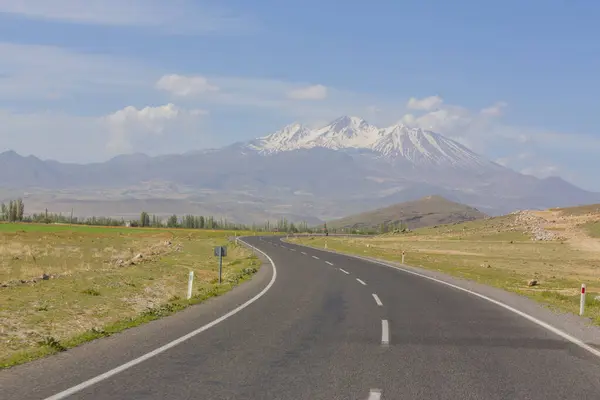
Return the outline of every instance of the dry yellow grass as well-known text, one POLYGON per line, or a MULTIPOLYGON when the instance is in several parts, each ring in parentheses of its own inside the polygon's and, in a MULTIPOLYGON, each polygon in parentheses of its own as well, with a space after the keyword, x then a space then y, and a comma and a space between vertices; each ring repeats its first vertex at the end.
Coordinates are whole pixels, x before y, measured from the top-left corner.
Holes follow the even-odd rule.
POLYGON ((194 302, 221 293, 246 278, 259 267, 258 259, 247 249, 226 241, 233 232, 82 227, 30 225, 1 225, 0 230, 0 348, 0 365, 9 365, 52 352, 63 346, 73 346, 91 338, 114 332, 183 307, 189 303, 184 300, 189 270, 195 273, 194 302), (217 285, 218 263, 213 254, 213 246, 228 244, 228 254, 224 261, 224 285, 217 285), (44 273, 50 280, 40 279, 44 273))

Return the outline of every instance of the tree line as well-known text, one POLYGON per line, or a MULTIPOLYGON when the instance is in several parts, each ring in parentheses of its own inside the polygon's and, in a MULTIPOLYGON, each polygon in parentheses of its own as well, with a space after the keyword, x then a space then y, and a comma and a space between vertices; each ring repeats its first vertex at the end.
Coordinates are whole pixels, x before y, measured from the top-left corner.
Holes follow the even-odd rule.
POLYGON ((20 199, 14 200, 10 200, 8 204, 2 203, 0 206, 0 220, 4 221, 13 222, 17 222, 24 221, 24 212, 25 208, 23 200, 19 198, 20 199))
POLYGON ((217 218, 213 216, 199 216, 190 214, 181 216, 174 214, 165 218, 155 215, 151 215, 145 211, 141 211, 139 219, 131 219, 96 216, 88 217, 75 217, 73 213, 67 214, 49 212, 47 208, 43 213, 33 213, 25 216, 25 206, 22 198, 1 204, 0 221, 9 222, 19 222, 55 224, 70 224, 79 225, 102 226, 144 227, 161 228, 207 229, 216 230, 238 230, 262 232, 311 233, 318 231, 318 229, 312 229, 306 222, 294 223, 282 218, 275 222, 267 221, 263 224, 254 223, 250 225, 232 222, 224 218, 217 218))

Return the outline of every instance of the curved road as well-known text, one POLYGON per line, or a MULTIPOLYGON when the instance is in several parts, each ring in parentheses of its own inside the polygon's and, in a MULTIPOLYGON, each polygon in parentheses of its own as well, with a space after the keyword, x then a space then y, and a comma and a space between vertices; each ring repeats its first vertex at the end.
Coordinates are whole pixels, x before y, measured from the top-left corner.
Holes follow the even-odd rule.
POLYGON ((429 280, 353 258, 282 242, 278 237, 252 237, 245 240, 268 255, 276 267, 277 275, 273 282, 271 268, 263 267, 256 277, 228 295, 170 317, 38 362, 0 372, 1 398, 12 399, 276 399, 287 400, 312 399, 465 399, 536 399, 600 399, 600 359, 541 327, 503 308, 469 294, 429 280), (262 291, 263 295, 244 309, 181 343, 104 379, 100 375, 190 332, 244 303, 262 291), (64 397, 56 394, 95 377, 95 383, 64 397))

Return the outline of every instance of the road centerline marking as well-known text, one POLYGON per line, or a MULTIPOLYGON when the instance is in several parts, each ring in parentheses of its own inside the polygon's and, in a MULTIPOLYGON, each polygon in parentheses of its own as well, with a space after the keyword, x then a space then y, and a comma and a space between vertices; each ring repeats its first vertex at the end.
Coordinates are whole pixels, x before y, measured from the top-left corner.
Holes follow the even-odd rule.
POLYGON ((300 252, 304 255, 307 255, 307 253, 305 252, 300 252))
POLYGON ((368 400, 380 400, 381 398, 381 390, 379 389, 371 389, 369 395, 368 400))
POLYGON ((312 257, 315 259, 319 259, 319 257, 313 255, 312 257))
POLYGON ((365 282, 362 280, 358 278, 356 278, 357 281, 363 285, 367 285, 366 282, 365 282))
POLYGON ((382 320, 382 340, 381 338, 382 345, 386 346, 389 345, 389 325, 388 320, 382 320))
POLYGON ((334 264, 328 261, 325 261, 327 264, 333 266, 334 264))
POLYGON ((341 272, 345 273, 346 274, 351 274, 349 272, 341 268, 339 268, 341 272))
POLYGON ((378 306, 383 306, 383 304, 377 294, 373 293, 372 295, 374 299, 378 306))

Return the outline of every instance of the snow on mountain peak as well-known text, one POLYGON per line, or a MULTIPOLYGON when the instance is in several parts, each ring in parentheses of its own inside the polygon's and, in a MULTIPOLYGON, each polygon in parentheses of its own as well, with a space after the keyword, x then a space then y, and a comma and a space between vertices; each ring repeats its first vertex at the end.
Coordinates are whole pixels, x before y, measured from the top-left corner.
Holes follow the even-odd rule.
POLYGON ((335 150, 350 149, 362 149, 371 150, 381 157, 393 160, 404 160, 414 164, 428 164, 458 166, 476 166, 489 165, 489 162, 460 144, 439 134, 418 128, 410 127, 400 123, 381 129, 370 124, 362 118, 350 116, 343 116, 321 128, 312 130, 299 123, 291 124, 274 133, 251 142, 248 146, 253 149, 265 154, 301 149, 308 149, 318 147, 327 148, 335 150))

